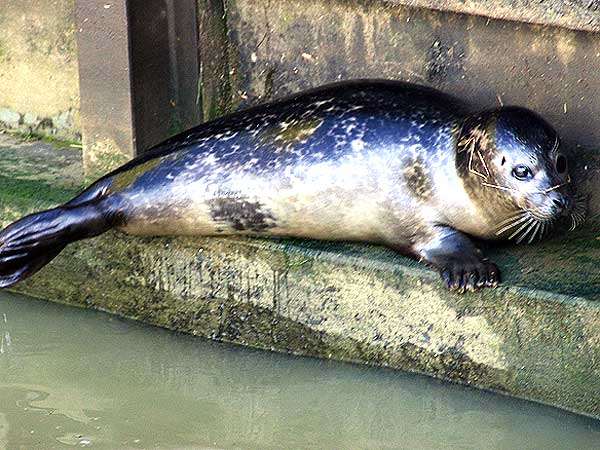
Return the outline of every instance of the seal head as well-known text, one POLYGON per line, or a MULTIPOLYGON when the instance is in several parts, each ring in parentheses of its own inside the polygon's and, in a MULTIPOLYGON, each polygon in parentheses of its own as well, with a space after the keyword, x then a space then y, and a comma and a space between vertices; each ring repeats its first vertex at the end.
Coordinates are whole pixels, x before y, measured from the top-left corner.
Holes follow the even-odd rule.
POLYGON ((542 237, 560 217, 569 216, 573 228, 583 221, 585 207, 572 188, 567 157, 563 154, 558 134, 545 120, 532 111, 518 107, 504 107, 466 117, 459 130, 456 165, 469 195, 480 206, 480 210, 489 227, 482 227, 482 238, 512 238, 518 242, 532 242, 542 237))

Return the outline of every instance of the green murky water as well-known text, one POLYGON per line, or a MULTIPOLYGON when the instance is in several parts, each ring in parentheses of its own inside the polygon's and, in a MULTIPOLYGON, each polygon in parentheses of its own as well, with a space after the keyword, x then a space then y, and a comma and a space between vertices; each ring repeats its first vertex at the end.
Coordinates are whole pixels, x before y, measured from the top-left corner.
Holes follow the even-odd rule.
POLYGON ((390 371, 267 353, 208 342, 96 313, 0 293, 0 448, 62 448, 71 447, 118 448, 362 449, 373 448, 439 449, 600 449, 600 422, 550 408, 432 380, 426 377, 390 371))

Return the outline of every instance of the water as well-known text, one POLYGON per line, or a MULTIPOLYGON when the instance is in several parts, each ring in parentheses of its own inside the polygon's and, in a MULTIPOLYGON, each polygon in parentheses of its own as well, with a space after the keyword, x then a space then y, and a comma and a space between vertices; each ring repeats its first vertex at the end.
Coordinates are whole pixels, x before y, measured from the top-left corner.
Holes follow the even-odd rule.
POLYGON ((261 352, 211 342, 121 320, 105 314, 71 308, 2 293, 0 299, 0 448, 66 448, 70 447, 117 448, 363 449, 372 448, 438 449, 600 449, 600 422, 550 408, 432 380, 423 376, 261 352))

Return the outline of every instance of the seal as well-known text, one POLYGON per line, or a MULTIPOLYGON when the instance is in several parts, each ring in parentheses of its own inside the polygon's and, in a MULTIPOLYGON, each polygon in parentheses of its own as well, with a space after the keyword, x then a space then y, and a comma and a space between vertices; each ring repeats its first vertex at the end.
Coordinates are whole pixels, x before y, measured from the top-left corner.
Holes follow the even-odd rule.
POLYGON ((567 163, 556 131, 536 113, 520 107, 505 107, 473 113, 464 102, 428 87, 387 80, 358 80, 329 85, 229 115, 199 126, 170 139, 104 177, 65 205, 23 218, 0 232, 0 286, 7 287, 36 272, 71 242, 96 236, 112 228, 134 235, 227 235, 236 234, 375 242, 413 256, 438 270, 448 288, 461 292, 496 286, 500 280, 499 269, 481 253, 472 239, 512 239, 518 242, 531 242, 545 236, 560 216, 571 216, 573 228, 584 220, 584 211, 571 186, 567 163))

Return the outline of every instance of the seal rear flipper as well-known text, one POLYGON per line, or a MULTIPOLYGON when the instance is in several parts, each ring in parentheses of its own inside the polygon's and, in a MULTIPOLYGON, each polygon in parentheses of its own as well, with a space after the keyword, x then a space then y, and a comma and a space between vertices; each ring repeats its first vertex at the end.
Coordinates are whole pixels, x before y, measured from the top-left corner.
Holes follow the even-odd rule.
POLYGON ((2 268, 0 272, 0 288, 4 288, 9 287, 37 272, 39 270, 52 260, 63 250, 64 246, 49 249, 43 253, 36 256, 29 256, 26 254, 19 258, 12 260, 0 260, 0 267, 2 268))
POLYGON ((35 273, 58 255, 66 245, 78 240, 96 236, 106 231, 112 227, 110 217, 105 214, 98 205, 90 204, 86 204, 76 207, 61 207, 30 215, 10 225, 0 233, 0 288, 9 287, 35 273))
POLYGON ((107 176, 98 180, 71 200, 63 205, 63 207, 71 207, 80 206, 87 203, 98 202, 105 198, 110 194, 110 188, 113 182, 112 179, 107 176))

